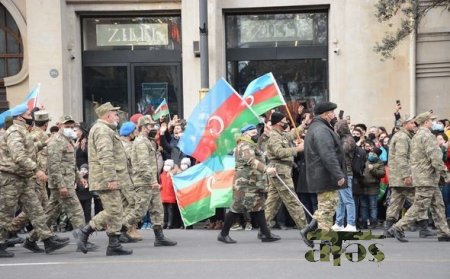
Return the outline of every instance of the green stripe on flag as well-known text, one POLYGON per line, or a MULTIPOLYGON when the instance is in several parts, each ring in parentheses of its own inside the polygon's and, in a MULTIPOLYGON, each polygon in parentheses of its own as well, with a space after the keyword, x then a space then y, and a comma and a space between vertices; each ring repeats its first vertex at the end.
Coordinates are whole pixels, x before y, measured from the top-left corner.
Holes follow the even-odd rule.
POLYGON ((252 105, 251 107, 255 112, 257 115, 261 115, 273 108, 280 106, 284 106, 285 104, 283 99, 278 95, 277 95, 261 103, 252 105))
POLYGON ((152 117, 154 121, 155 119, 155 121, 159 119, 160 117, 164 116, 169 115, 169 110, 164 110, 162 111, 161 111, 156 114, 155 113, 152 117))
POLYGON ((183 222, 185 226, 188 226, 197 223, 214 215, 215 213, 215 209, 210 209, 211 196, 209 196, 199 201, 184 208, 180 208, 180 211, 183 222))

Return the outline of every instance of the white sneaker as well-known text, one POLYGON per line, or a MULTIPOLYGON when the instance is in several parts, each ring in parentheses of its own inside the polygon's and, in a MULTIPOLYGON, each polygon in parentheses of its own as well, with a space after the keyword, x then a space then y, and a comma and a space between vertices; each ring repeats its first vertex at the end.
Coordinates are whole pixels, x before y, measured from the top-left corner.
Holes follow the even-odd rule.
POLYGON ((250 231, 254 228, 252 228, 252 224, 248 222, 247 221, 245 228, 246 231, 250 231))
POLYGON ((341 231, 352 232, 356 232, 357 230, 356 226, 347 224, 347 226, 341 231))
POLYGON ((337 224, 334 224, 331 229, 334 231, 343 231, 344 229, 344 227, 337 224))

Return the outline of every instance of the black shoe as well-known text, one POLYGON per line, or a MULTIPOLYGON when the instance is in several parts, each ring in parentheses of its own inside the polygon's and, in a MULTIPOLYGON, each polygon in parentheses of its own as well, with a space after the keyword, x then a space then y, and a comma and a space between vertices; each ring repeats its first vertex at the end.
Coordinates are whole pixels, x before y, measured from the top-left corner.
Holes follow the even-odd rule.
POLYGON ((8 247, 13 247, 17 244, 21 244, 25 242, 25 239, 21 237, 18 236, 17 233, 14 233, 10 232, 7 240, 6 241, 8 247))
POLYGON ((161 226, 155 225, 153 228, 155 236, 154 246, 156 247, 161 246, 173 246, 177 245, 177 242, 169 239, 164 236, 161 226))
POLYGON ((68 245, 70 241, 69 240, 66 242, 60 242, 58 238, 55 235, 44 240, 44 244, 45 252, 46 253, 48 254, 56 250, 58 250, 68 245))
POLYGON ((390 234, 394 235, 394 236, 398 241, 403 242, 408 242, 408 241, 405 237, 404 232, 396 229, 392 226, 388 231, 390 234))
POLYGON ((428 229, 428 220, 420 220, 422 221, 418 221, 419 235, 420 238, 432 237, 437 236, 437 233, 432 231, 428 229))
POLYGON ((449 242, 450 240, 450 235, 446 235, 438 237, 438 241, 441 242, 449 242))
POLYGON ((394 220, 386 220, 384 223, 384 230, 383 235, 387 238, 392 238, 395 236, 388 232, 388 231, 392 226, 395 222, 394 220))
POLYGON ((89 225, 87 225, 81 229, 77 230, 75 230, 74 235, 77 239, 77 246, 80 251, 85 254, 88 252, 87 245, 88 239, 90 234, 92 234, 95 230, 89 225))
POLYGON ((238 243, 235 240, 231 239, 231 237, 229 235, 223 236, 220 232, 217 238, 217 240, 223 242, 227 244, 231 244, 238 243))
POLYGON ((123 248, 119 241, 119 235, 110 235, 109 238, 109 244, 107 248, 106 255, 106 256, 110 256, 129 255, 133 253, 133 251, 131 250, 127 250, 123 248))
POLYGON ((127 231, 129 230, 127 228, 123 226, 121 230, 121 234, 119 238, 119 242, 122 243, 134 243, 138 242, 138 240, 130 236, 127 231))
POLYGON ((30 241, 27 237, 23 245, 24 248, 29 250, 35 253, 44 253, 45 251, 45 250, 40 248, 35 241, 30 241))
POLYGON ((8 244, 6 243, 2 243, 4 244, 0 244, 0 258, 9 258, 14 257, 14 253, 7 251, 6 250, 7 246, 8 248, 8 244))
POLYGON ((312 220, 304 229, 300 230, 300 234, 302 238, 302 239, 307 246, 313 248, 314 246, 314 242, 311 240, 307 239, 307 234, 312 231, 316 230, 318 226, 317 221, 318 220, 313 219, 312 220))
POLYGON ((277 241, 281 239, 281 237, 275 234, 270 233, 270 234, 271 235, 267 236, 263 234, 261 234, 259 235, 258 233, 258 238, 263 242, 272 242, 277 241))
MULTIPOLYGON (((98 250, 99 246, 96 245, 96 244, 89 242, 88 241, 86 247, 88 251, 89 252, 93 252, 98 250)), ((81 252, 81 251, 77 246, 76 252, 81 252)))

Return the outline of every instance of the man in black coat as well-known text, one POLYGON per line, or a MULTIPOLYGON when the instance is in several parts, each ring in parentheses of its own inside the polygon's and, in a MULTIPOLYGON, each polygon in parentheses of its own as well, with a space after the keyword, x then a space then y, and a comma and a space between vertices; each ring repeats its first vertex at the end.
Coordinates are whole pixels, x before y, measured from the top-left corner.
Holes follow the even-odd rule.
POLYGON ((310 191, 317 193, 318 205, 318 209, 314 214, 314 218, 307 227, 300 232, 304 241, 308 246, 313 247, 314 245, 312 241, 307 239, 307 233, 318 228, 326 231, 330 231, 333 224, 333 217, 339 200, 338 191, 346 186, 345 158, 338 135, 335 132, 331 123, 336 119, 334 111, 337 107, 336 103, 328 102, 323 102, 315 106, 315 117, 310 126, 306 135, 305 142, 306 176, 308 186, 310 191))

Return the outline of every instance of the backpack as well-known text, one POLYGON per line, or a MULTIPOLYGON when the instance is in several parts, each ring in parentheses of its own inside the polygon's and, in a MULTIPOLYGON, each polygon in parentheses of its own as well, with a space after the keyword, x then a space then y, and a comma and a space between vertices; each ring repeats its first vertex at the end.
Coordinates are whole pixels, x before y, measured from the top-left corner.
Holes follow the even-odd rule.
POLYGON ((365 150, 362 148, 358 146, 356 146, 355 150, 354 148, 352 163, 351 162, 352 167, 353 177, 357 178, 359 177, 363 177, 363 175, 365 167, 365 163, 367 159, 367 155, 365 150))

